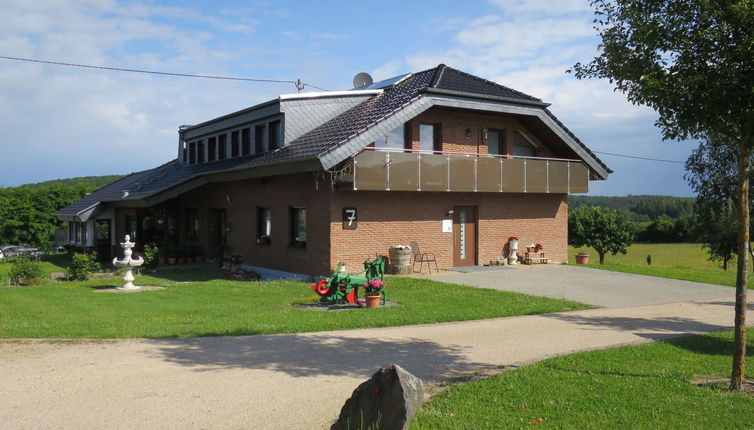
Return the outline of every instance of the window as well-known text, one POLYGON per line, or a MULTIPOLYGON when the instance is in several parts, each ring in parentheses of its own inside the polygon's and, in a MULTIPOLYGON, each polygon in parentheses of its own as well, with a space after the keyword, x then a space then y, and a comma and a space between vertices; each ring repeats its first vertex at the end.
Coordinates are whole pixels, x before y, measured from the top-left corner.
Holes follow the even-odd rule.
POLYGON ((504 130, 497 130, 491 129, 487 131, 487 153, 492 154, 498 155, 505 154, 505 147, 503 138, 504 136, 504 130))
POLYGON ((71 243, 75 242, 75 229, 74 224, 73 222, 69 222, 68 225, 68 242, 71 243))
POLYGON ((402 125, 397 128, 393 130, 387 135, 382 138, 375 139, 375 148, 387 148, 406 149, 406 142, 404 129, 404 125, 402 125))
POLYGON ((264 134, 265 125, 257 125, 255 128, 255 153, 258 154, 264 152, 264 134))
POLYGON ((307 238, 306 217, 306 209, 302 208, 292 207, 290 211, 291 213, 291 245, 295 247, 305 247, 307 238))
POLYGON ((189 164, 195 164, 196 162, 196 142, 190 142, 189 145, 189 164))
POLYGON ((240 153, 239 131, 234 131, 231 135, 231 157, 238 157, 240 153))
POLYGON ((257 244, 269 244, 271 240, 271 212, 270 208, 257 207, 257 244))
POLYGON ((280 126, 281 122, 279 121, 273 121, 269 123, 268 132, 268 145, 270 152, 280 147, 280 126))
POLYGON ((135 241, 137 239, 138 221, 136 217, 129 215, 125 215, 125 228, 126 232, 130 237, 131 241, 135 241))
POLYGON ((186 238, 189 240, 196 240, 198 239, 201 226, 199 215, 199 210, 195 208, 187 208, 186 211, 186 238))
POLYGON ((535 146, 524 136, 518 131, 513 131, 513 155, 518 156, 524 156, 531 157, 535 156, 535 146))
POLYGON ((208 139, 208 152, 207 157, 208 161, 214 161, 216 158, 216 151, 217 147, 216 138, 212 137, 208 139))
POLYGON ((440 124, 420 124, 419 128, 420 134, 420 149, 422 153, 432 153, 432 151, 441 151, 442 149, 440 133, 440 124))
POLYGON ((182 156, 183 164, 186 164, 187 162, 188 157, 187 150, 187 145, 185 141, 182 144, 182 156))
POLYGON ((205 160, 205 147, 204 143, 201 139, 197 144, 197 163, 203 163, 205 160))
POLYGON ((219 135, 218 154, 218 158, 219 160, 223 160, 227 158, 227 139, 226 135, 221 135, 220 137, 219 135))
MULTIPOLYGON (((243 156, 249 155, 251 153, 250 134, 250 128, 245 128, 241 130, 242 151, 241 152, 243 156)), ((233 133, 237 133, 239 132, 235 132, 233 133)))

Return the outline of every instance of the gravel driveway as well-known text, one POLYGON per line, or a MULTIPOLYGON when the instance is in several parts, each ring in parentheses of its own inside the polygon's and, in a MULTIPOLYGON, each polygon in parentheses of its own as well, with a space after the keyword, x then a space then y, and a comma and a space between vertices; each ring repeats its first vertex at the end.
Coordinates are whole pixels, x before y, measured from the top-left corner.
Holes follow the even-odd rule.
POLYGON ((526 266, 522 265, 493 268, 470 273, 460 273, 448 271, 423 277, 439 281, 527 294, 575 301, 603 307, 630 306, 664 303, 727 296, 734 297, 734 288, 730 287, 616 272, 569 265, 550 264, 526 266))

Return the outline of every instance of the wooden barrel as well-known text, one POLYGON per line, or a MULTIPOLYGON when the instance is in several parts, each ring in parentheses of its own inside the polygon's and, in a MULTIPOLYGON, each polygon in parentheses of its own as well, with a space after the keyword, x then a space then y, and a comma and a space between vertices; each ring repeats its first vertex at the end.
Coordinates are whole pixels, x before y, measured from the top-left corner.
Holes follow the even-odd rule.
POLYGON ((411 264, 412 258, 412 250, 409 248, 406 249, 390 248, 389 252, 390 262, 390 274, 406 275, 412 273, 412 268, 411 264))

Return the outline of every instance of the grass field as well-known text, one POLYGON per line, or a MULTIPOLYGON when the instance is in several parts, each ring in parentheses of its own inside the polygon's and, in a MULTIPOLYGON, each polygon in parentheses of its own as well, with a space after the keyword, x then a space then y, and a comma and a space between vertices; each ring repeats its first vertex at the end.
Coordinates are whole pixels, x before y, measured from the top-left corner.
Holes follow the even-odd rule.
POLYGON ((0 338, 92 338, 169 337, 270 334, 407 325, 545 313, 589 308, 578 303, 441 283, 428 280, 407 278, 387 278, 389 300, 398 302, 400 306, 369 309, 328 312, 298 307, 293 304, 317 302, 318 298, 305 283, 293 281, 263 282, 243 282, 227 280, 219 269, 186 269, 177 271, 158 272, 160 277, 142 276, 136 281, 137 285, 163 286, 167 289, 125 294, 97 292, 101 288, 123 285, 123 281, 115 276, 83 282, 61 282, 23 287, 0 288, 0 338))
MULTIPOLYGON (((727 377, 730 373, 732 342, 732 332, 701 335, 637 346, 630 346, 576 354, 550 359, 487 379, 452 387, 436 395, 425 404, 411 425, 411 429, 439 429, 562 428, 585 429, 625 428, 638 429, 735 429, 752 428, 754 413, 754 395, 727 392, 727 377), (725 380, 715 386, 700 386, 693 384, 694 379, 717 377, 725 380)), ((748 329, 748 355, 754 354, 754 329, 748 329)), ((750 366, 748 376, 754 376, 750 366)))
POLYGON ((626 256, 619 254, 614 256, 609 254, 605 255, 605 264, 600 265, 598 255, 593 249, 569 247, 569 264, 575 264, 575 255, 580 251, 585 249, 590 255, 590 262, 589 267, 631 273, 731 286, 735 285, 736 274, 735 269, 735 261, 731 263, 727 271, 721 269, 721 263, 708 261, 708 254, 699 244, 635 244, 628 248, 626 256), (647 255, 652 255, 652 265, 647 265, 647 255))

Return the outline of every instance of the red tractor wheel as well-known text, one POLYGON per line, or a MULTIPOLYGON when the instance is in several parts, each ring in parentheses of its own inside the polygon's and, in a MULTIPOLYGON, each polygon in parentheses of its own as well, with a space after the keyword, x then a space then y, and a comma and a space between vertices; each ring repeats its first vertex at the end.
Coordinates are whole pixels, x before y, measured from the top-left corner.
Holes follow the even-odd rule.
POLYGON ((312 290, 316 292, 316 293, 321 296, 327 296, 330 290, 330 287, 328 287, 328 281, 326 280, 322 280, 317 283, 318 284, 313 284, 310 286, 312 290))

